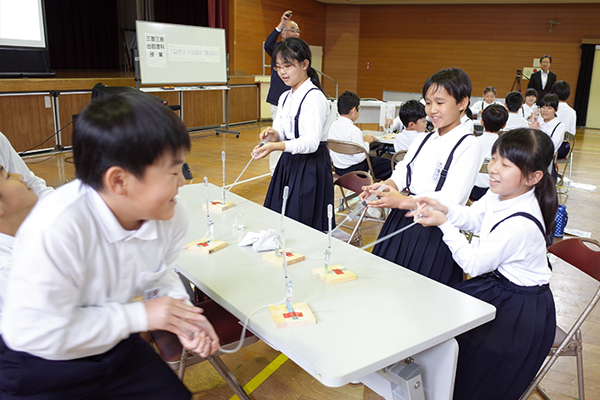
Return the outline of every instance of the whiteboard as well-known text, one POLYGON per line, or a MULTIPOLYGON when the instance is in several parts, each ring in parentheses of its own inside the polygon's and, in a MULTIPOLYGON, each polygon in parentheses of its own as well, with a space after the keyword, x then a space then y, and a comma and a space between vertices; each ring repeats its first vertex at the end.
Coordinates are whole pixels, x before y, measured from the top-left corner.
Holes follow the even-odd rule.
POLYGON ((137 20, 136 28, 141 78, 142 84, 221 83, 227 83, 227 60, 224 29, 151 22, 137 20))

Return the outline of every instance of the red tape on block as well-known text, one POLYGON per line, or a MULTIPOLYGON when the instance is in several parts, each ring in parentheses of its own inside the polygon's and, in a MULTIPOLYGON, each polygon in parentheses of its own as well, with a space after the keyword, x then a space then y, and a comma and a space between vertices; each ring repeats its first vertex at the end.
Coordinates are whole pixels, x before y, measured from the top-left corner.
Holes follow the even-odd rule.
POLYGON ((304 317, 303 316, 302 312, 292 312, 288 313, 284 313, 283 316, 285 318, 302 317, 304 317))
POLYGON ((332 270, 335 274, 340 275, 344 274, 344 271, 340 269, 334 269, 332 270))

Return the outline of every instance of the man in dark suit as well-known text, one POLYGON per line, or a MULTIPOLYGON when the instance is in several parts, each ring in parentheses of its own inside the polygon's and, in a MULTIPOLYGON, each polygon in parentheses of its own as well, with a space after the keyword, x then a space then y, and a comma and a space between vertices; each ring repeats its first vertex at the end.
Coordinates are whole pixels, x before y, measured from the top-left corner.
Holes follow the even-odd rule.
MULTIPOLYGON (((270 57, 272 57, 273 52, 279 44, 278 40, 280 33, 283 40, 291 37, 300 37, 300 30, 297 23, 290 20, 292 14, 292 10, 288 10, 283 13, 279 24, 268 36, 264 44, 264 49, 270 57)), ((280 95, 291 88, 285 85, 277 73, 275 66, 275 60, 271 58, 271 73, 270 86, 266 100, 270 105, 272 118, 274 121, 277 113, 277 106, 280 95)), ((282 152, 272 152, 270 155, 270 168, 272 174, 282 152)))
POLYGON ((552 86, 557 80, 557 75, 549 71, 552 59, 549 55, 543 55, 540 60, 541 71, 534 72, 531 76, 528 84, 528 88, 534 88, 538 93, 537 101, 539 106, 542 99, 545 95, 549 93, 552 86))

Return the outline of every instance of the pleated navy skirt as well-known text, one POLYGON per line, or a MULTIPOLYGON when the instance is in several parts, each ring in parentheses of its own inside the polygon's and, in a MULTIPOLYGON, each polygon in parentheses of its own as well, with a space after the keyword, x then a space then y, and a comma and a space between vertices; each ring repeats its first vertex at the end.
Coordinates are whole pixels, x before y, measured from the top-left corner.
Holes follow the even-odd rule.
MULTIPOLYGON (((437 227, 425 227, 417 224, 407 230, 375 246, 372 253, 444 284, 448 285, 457 283, 463 280, 463 271, 454 260, 451 251, 442 239, 442 231, 437 227)), ((381 230, 379 237, 383 237, 412 223, 414 219, 405 217, 406 210, 392 209, 381 230)))
MULTIPOLYGON (((286 207, 286 216, 320 231, 328 231, 327 205, 334 203, 334 191, 330 157, 326 142, 321 142, 316 152, 307 154, 292 154, 288 152, 283 152, 272 177, 265 201, 264 206, 280 214, 282 208, 284 187, 289 185, 289 196, 286 207)), ((335 219, 331 226, 335 227, 335 219)))
POLYGON ((496 272, 468 280, 455 285, 456 289, 494 305, 497 311, 495 319, 456 338, 459 345, 459 353, 454 395, 455 400, 483 399, 490 400, 518 400, 534 378, 550 350, 555 336, 556 324, 555 307, 553 297, 548 285, 530 287, 518 286, 496 272))

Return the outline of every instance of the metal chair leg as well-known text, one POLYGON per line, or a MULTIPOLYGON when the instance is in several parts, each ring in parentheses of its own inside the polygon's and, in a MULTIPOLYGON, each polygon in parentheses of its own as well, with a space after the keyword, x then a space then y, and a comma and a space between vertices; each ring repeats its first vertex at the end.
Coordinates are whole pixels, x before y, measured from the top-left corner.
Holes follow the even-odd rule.
POLYGON ((225 380, 240 400, 251 400, 248 395, 232 373, 222 360, 217 356, 209 356, 207 359, 225 380))

